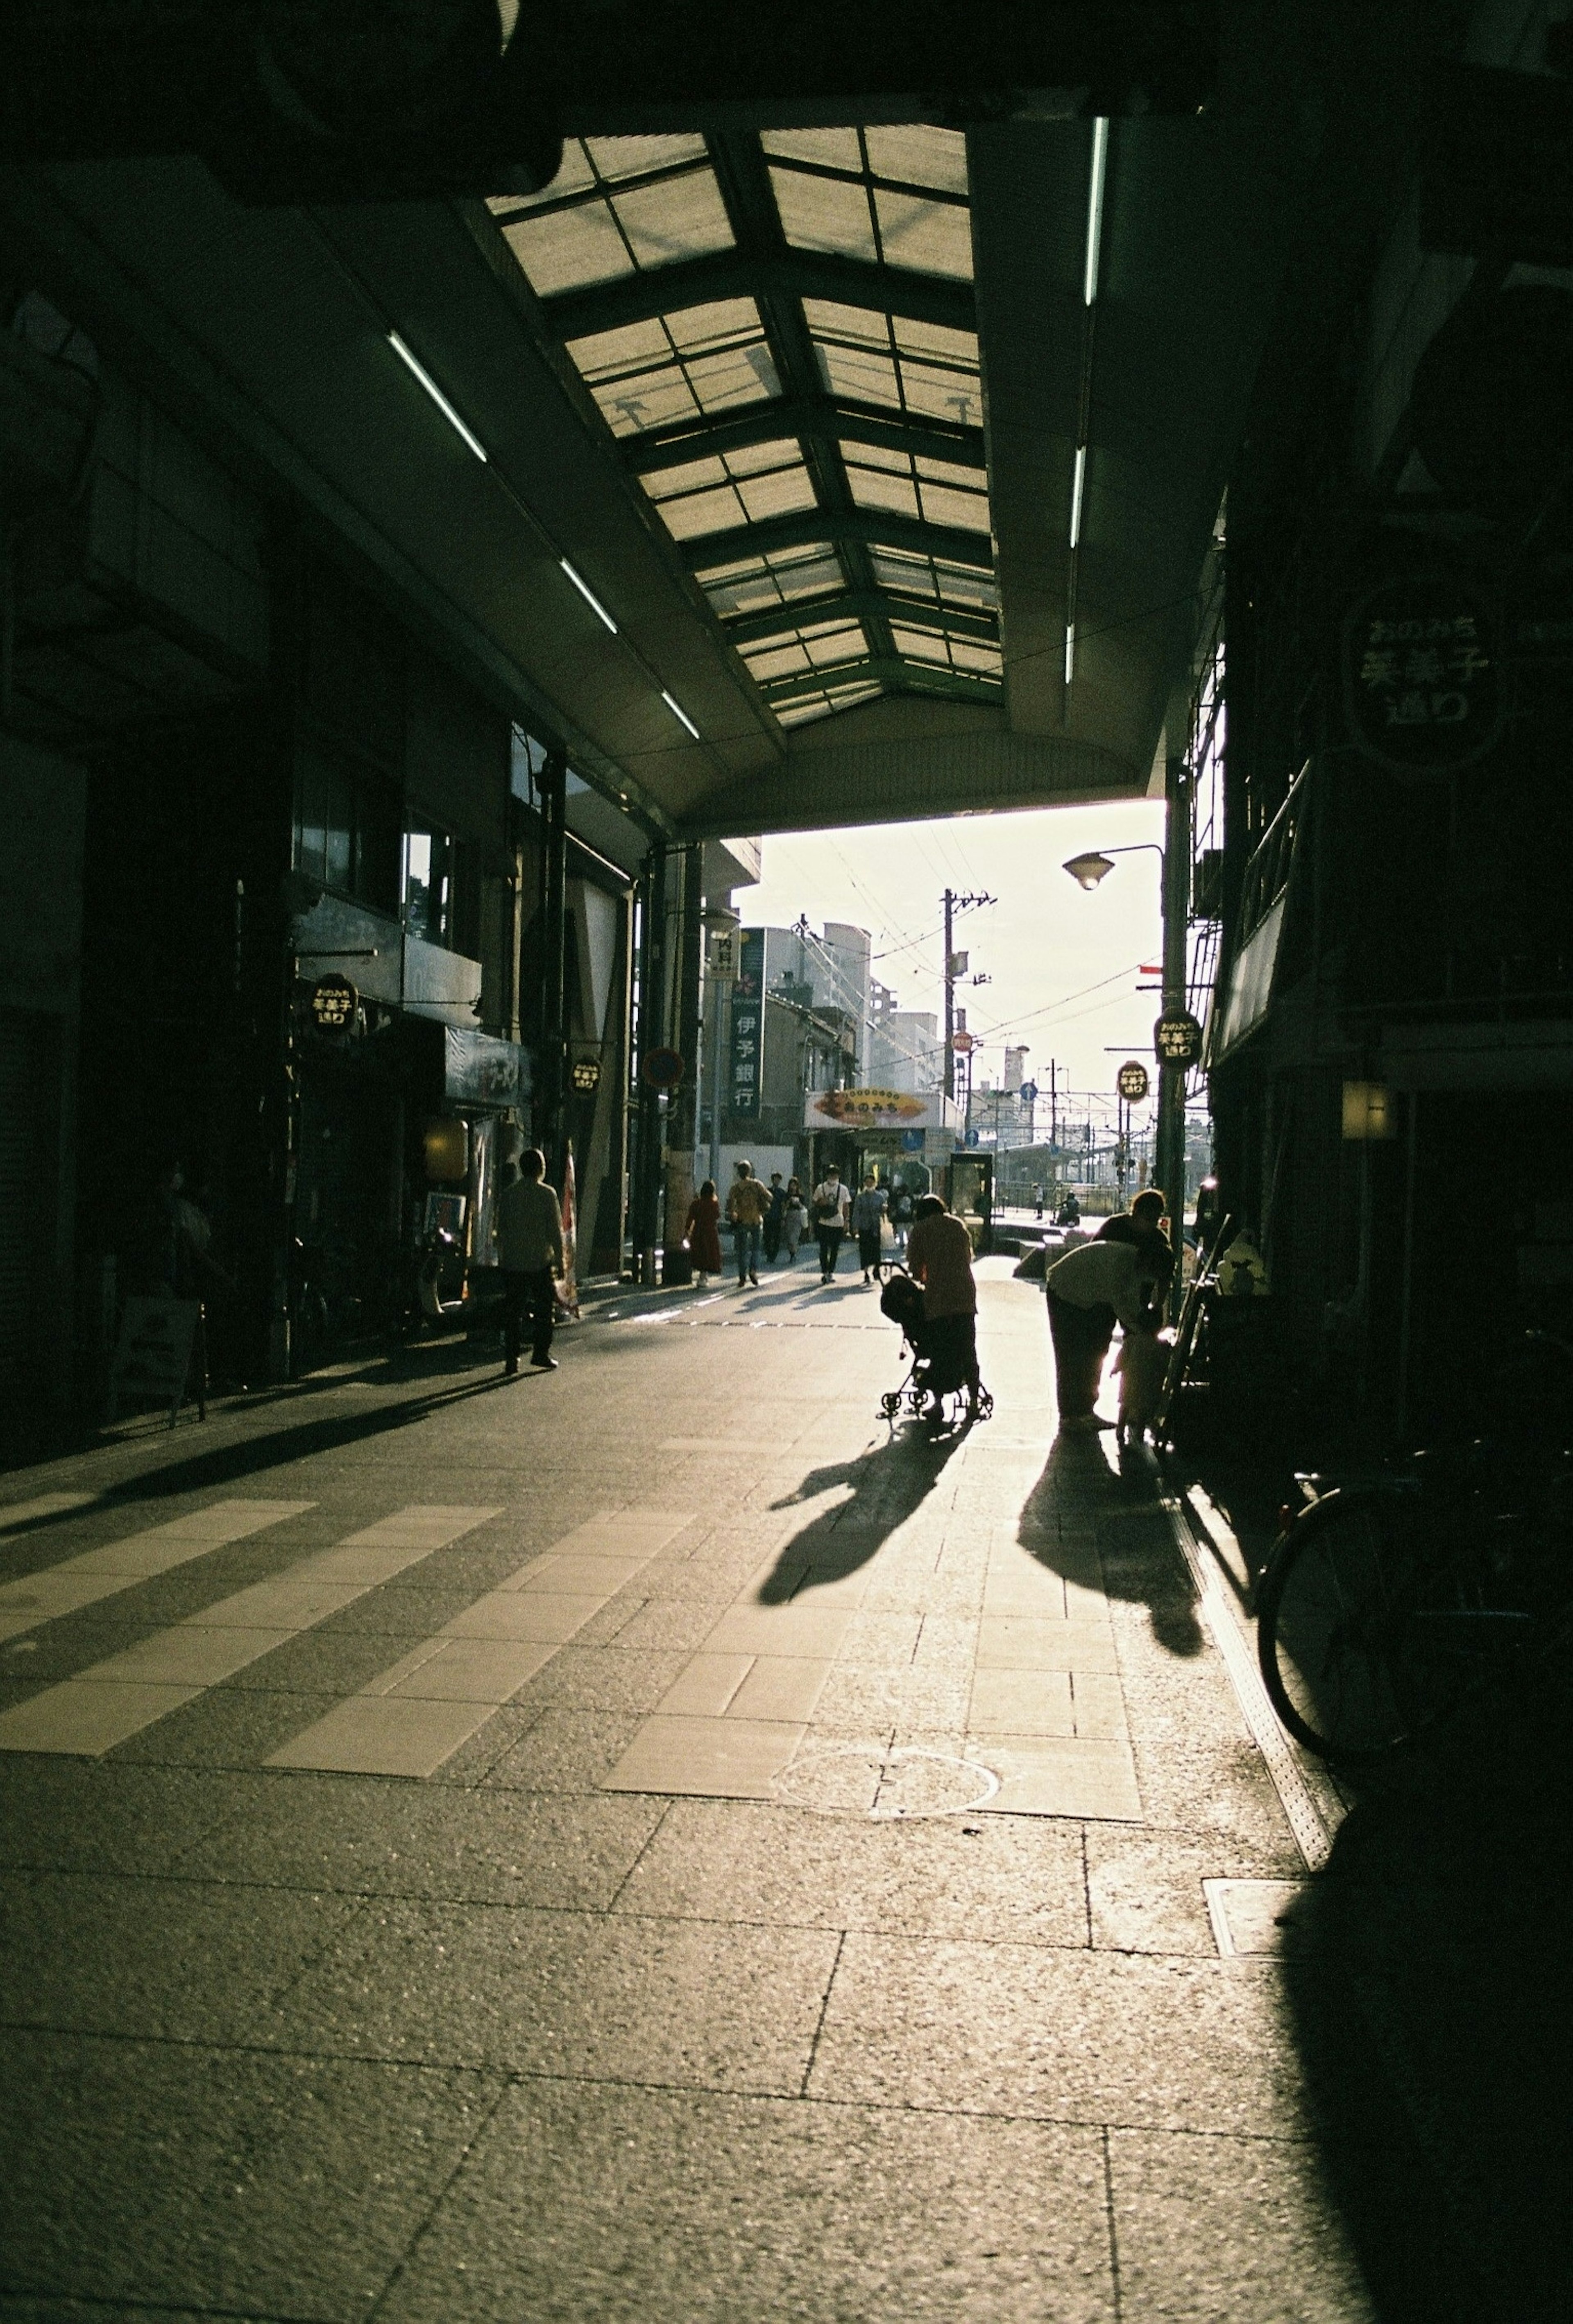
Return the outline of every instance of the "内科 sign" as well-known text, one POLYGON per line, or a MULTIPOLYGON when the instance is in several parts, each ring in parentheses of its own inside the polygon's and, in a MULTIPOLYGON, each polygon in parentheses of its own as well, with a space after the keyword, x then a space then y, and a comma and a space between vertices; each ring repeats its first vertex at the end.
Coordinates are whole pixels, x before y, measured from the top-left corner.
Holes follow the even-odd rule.
POLYGON ((1154 1027, 1154 1054, 1160 1065, 1171 1066, 1189 1066, 1200 1061, 1203 1045, 1202 1028, 1195 1018, 1183 1012, 1162 1017, 1154 1027))
POLYGON ((1130 1103, 1138 1103, 1147 1098, 1150 1084, 1146 1067, 1140 1061, 1131 1060, 1122 1065, 1117 1077, 1117 1087, 1119 1097, 1130 1103))
POLYGON ((1423 572, 1393 576, 1360 596, 1346 618, 1343 641, 1343 692, 1351 738, 1363 755, 1394 774, 1417 779, 1444 775, 1482 758, 1496 742, 1503 724, 1503 703, 1496 666, 1494 623, 1485 605, 1467 586, 1445 573, 1423 572))

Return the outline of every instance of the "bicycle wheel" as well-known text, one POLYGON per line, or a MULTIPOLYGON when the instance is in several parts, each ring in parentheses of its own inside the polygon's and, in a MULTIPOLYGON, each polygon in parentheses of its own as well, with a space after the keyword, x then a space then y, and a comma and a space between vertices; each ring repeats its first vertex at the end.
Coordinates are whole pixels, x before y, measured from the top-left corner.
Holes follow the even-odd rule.
POLYGON ((1330 1760, 1359 1765, 1384 1757, 1445 1712, 1464 1683, 1453 1629, 1435 1617, 1458 1600, 1447 1559, 1429 1560, 1420 1541, 1415 1504, 1389 1493, 1345 1490, 1330 1492, 1298 1519, 1273 1552, 1258 1592, 1258 1655, 1265 1684, 1284 1726, 1305 1747, 1330 1760))

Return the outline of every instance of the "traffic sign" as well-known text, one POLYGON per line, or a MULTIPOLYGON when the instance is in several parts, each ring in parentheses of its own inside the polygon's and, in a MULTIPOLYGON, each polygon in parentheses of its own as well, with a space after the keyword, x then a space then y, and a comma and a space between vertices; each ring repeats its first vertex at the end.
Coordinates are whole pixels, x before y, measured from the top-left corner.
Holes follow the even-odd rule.
POLYGON ((1147 1097, 1150 1084, 1146 1066, 1138 1061, 1130 1060, 1120 1066, 1117 1078, 1117 1085, 1119 1097, 1133 1104, 1141 1102, 1147 1097))
POLYGON ((952 1038, 951 1046, 953 1053, 960 1056, 970 1055, 975 1045, 973 1037, 964 1030, 956 1032, 952 1038))
POLYGON ((1029 1107, 1036 1103, 1038 1093, 1037 1085, 1033 1082, 1025 1082, 1020 1087, 1019 1095, 1022 1104, 1029 1107))
POLYGON ((1188 1066, 1199 1062, 1204 1042, 1202 1029, 1195 1018, 1183 1012, 1160 1018, 1154 1028, 1154 1051, 1160 1065, 1188 1066))
POLYGON ((647 1084, 659 1091, 671 1091, 679 1086, 685 1074, 685 1061, 680 1053, 669 1047, 658 1047, 649 1051, 643 1063, 640 1075, 647 1084))

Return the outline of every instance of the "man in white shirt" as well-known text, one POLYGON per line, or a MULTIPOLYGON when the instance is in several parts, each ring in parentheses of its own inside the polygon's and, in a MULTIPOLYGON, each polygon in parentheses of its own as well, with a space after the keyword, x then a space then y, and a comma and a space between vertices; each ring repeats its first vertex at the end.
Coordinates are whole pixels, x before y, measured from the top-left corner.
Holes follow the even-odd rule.
POLYGON ((812 1195, 811 1217, 820 1250, 822 1284, 829 1283, 833 1276, 849 1215, 851 1197, 833 1165, 812 1195))
POLYGON ((1057 1399, 1062 1425, 1085 1430, 1115 1425, 1094 1413, 1103 1366, 1117 1323, 1128 1332, 1154 1328, 1152 1293, 1162 1274, 1162 1259, 1148 1244, 1092 1240, 1069 1252, 1048 1269, 1045 1279, 1049 1326, 1054 1351, 1057 1399))

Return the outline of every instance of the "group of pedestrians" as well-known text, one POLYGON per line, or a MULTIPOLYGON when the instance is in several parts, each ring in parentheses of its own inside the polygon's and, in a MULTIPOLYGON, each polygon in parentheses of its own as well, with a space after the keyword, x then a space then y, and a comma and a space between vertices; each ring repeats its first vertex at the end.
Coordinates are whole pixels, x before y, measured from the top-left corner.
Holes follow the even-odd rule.
POLYGON ((842 1243, 849 1231, 855 1235, 864 1285, 878 1281, 885 1260, 885 1237, 888 1230, 895 1248, 903 1250, 913 1214, 913 1196, 901 1183, 888 1193, 870 1173, 854 1195, 833 1166, 805 1201, 799 1178, 773 1172, 767 1185, 747 1160, 739 1160, 723 1210, 713 1179, 704 1179, 690 1204, 684 1231, 697 1288, 723 1272, 721 1236, 723 1222, 733 1237, 739 1286, 758 1286, 759 1263, 794 1265, 805 1232, 811 1229, 818 1248, 821 1284, 828 1284, 835 1275, 842 1243))

